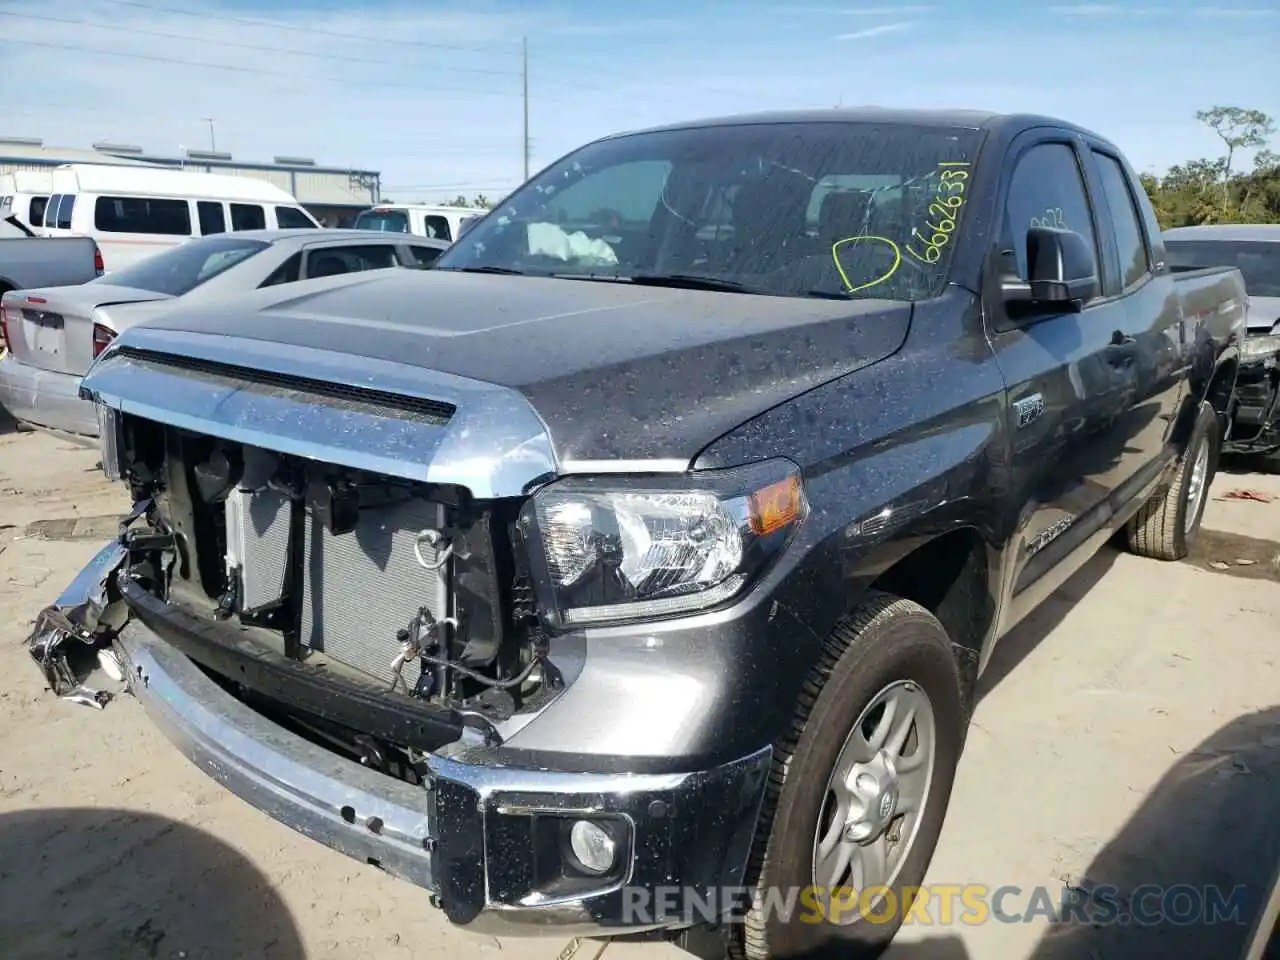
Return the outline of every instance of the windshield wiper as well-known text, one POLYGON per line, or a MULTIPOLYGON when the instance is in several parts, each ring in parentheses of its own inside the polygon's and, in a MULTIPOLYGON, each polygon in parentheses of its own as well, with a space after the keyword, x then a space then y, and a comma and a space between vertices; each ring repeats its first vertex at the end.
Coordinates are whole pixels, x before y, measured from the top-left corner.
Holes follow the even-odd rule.
POLYGON ((635 274, 626 278, 635 284, 723 292, 732 292, 750 294, 761 294, 770 292, 751 287, 739 281, 689 274, 635 274))
POLYGON ((642 274, 629 276, 630 281, 641 285, 668 286, 680 288, 770 296, 816 298, 841 300, 852 299, 852 295, 841 291, 813 290, 792 293, 752 286, 739 281, 688 274, 642 274))
POLYGON ((437 268, 443 271, 463 272, 472 273, 506 275, 517 275, 521 276, 526 275, 521 271, 516 269, 505 267, 489 265, 481 266, 451 268, 449 267, 437 268))

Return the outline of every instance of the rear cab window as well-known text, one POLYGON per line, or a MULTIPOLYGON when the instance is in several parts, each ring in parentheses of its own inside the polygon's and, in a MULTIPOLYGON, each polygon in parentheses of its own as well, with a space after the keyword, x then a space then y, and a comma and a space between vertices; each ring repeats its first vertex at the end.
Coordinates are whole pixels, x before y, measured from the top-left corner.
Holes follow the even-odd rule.
POLYGON ((375 231, 407 234, 411 232, 409 218, 406 211, 393 209, 377 208, 359 213, 354 224, 355 229, 371 230, 375 231))
POLYGON ((94 222, 97 230, 106 233, 129 233, 171 236, 191 236, 192 226, 190 206, 187 200, 160 198, 119 197, 103 196, 96 199, 94 222))
POLYGON ((232 231, 255 230, 266 229, 266 218, 265 211, 262 206, 253 204, 229 203, 232 231))
POLYGON ((315 228, 316 224, 302 211, 296 207, 276 206, 275 210, 278 227, 284 229, 315 228))
POLYGON ((1259 297, 1280 297, 1280 243, 1263 241, 1187 239, 1165 239, 1165 246, 1170 267, 1176 271, 1218 267, 1237 267, 1243 276, 1247 294, 1259 297))
POLYGON ((93 282, 102 284, 136 288, 180 297, 208 280, 266 249, 270 245, 262 241, 224 234, 211 237, 194 239, 149 257, 121 270, 115 271, 93 282))

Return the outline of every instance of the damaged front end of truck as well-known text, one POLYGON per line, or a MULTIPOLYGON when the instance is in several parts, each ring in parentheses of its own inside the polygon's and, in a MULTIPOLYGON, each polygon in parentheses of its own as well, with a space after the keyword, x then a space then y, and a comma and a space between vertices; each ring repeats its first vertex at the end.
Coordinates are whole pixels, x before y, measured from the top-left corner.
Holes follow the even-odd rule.
MULTIPOLYGON (((106 350, 82 382, 82 395, 98 406, 103 470, 128 488, 134 505, 118 534, 38 618, 28 648, 56 695, 101 707, 110 695, 86 684, 85 667, 96 663, 127 685, 162 731, 201 769, 260 810, 336 850, 422 886, 454 923, 493 933, 547 929, 595 934, 673 925, 672 919, 626 915, 623 887, 670 884, 710 888, 742 883, 771 749, 682 771, 656 757, 597 756, 603 744, 647 735, 638 719, 695 708, 639 688, 633 704, 613 693, 630 668, 597 656, 593 681, 584 628, 551 629, 539 609, 531 494, 557 477, 547 428, 515 391, 392 363, 140 327, 106 350)), ((652 729, 688 730, 669 718, 652 729)))

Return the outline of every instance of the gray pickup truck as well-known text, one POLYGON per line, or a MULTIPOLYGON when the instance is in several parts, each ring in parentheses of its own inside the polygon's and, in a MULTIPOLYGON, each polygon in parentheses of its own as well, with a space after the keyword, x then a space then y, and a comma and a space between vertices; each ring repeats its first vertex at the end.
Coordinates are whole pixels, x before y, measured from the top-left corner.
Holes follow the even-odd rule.
POLYGON ((430 269, 315 280, 175 310, 122 331, 87 371, 80 392, 97 405, 104 467, 136 504, 120 534, 38 618, 28 647, 56 692, 99 703, 68 655, 93 648, 186 755, 242 798, 305 835, 423 887, 452 922, 477 930, 604 934, 714 922, 738 956, 868 956, 893 935, 934 854, 981 674, 998 642, 1114 535, 1144 558, 1181 559, 1199 531, 1244 338, 1244 281, 1234 267, 1170 272, 1160 230, 1136 175, 1112 143, 1054 118, 864 108, 729 118, 608 137, 575 151, 532 179, 458 239, 430 269))
POLYGON ((0 294, 13 290, 80 284, 103 274, 104 265, 97 243, 89 237, 64 237, 54 238, 33 236, 14 216, 0 222, 0 294))

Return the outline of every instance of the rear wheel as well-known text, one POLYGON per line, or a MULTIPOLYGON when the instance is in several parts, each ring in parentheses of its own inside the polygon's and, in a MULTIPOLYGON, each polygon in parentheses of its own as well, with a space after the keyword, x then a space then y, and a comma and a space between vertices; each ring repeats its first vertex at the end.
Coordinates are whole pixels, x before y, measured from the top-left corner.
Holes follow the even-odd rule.
POLYGON ((1138 555, 1155 559, 1178 560, 1186 556, 1200 526, 1208 499, 1208 490, 1216 472, 1220 450, 1217 415, 1209 403, 1202 403, 1185 450, 1172 481, 1166 488, 1159 490, 1145 503, 1126 526, 1126 540, 1129 550, 1138 555))
POLYGON ((777 746, 751 865, 755 894, 737 945, 750 960, 796 956, 853 958, 876 955, 895 934, 903 919, 903 888, 919 886, 938 841, 960 751, 965 720, 956 659, 944 628, 930 612, 913 602, 874 592, 826 641, 821 659, 806 685, 789 732, 777 746))

